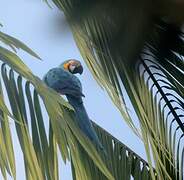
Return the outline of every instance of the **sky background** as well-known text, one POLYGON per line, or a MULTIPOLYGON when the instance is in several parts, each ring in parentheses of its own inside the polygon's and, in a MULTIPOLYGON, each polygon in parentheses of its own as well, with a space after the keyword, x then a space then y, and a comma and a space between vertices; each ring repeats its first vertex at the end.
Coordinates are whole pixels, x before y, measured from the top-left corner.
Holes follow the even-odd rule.
MULTIPOLYGON (((112 103, 106 92, 99 87, 88 70, 76 46, 70 30, 66 23, 65 23, 63 14, 54 6, 52 10, 44 3, 40 0, 7 0, 1 2, 0 11, 0 21, 3 25, 1 31, 15 37, 23 42, 35 51, 44 61, 39 61, 26 53, 21 51, 18 53, 25 63, 32 71, 35 74, 41 78, 50 68, 58 66, 63 61, 67 59, 74 58, 80 60, 84 67, 84 73, 79 77, 82 83, 85 96, 84 103, 90 118, 117 138, 142 157, 146 159, 143 143, 135 136, 123 120, 119 112, 112 103)), ((16 136, 13 136, 17 167, 17 179, 25 180, 22 156, 16 136)), ((71 180, 71 175, 69 165, 65 166, 62 162, 60 165, 60 179, 67 180, 71 180)), ((130 104, 128 104, 131 113, 134 114, 130 104)), ((0 179, 3 179, 1 175, 0 174, 0 179)))

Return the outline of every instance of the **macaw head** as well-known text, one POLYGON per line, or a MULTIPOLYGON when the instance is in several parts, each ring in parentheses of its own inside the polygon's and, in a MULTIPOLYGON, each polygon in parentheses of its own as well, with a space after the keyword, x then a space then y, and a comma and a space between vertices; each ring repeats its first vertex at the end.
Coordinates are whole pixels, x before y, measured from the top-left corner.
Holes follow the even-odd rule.
POLYGON ((78 74, 76 73, 82 74, 83 72, 83 68, 80 62, 80 61, 74 59, 70 59, 65 61, 59 66, 59 67, 63 68, 73 74, 78 74))

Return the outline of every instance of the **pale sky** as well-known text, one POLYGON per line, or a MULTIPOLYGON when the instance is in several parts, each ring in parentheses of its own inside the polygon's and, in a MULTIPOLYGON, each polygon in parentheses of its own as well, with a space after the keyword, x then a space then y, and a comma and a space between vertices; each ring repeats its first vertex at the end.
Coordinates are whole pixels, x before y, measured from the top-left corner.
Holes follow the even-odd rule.
MULTIPOLYGON (((142 157, 146 159, 143 143, 135 136, 126 124, 106 93, 98 86, 84 63, 76 46, 71 33, 68 27, 64 22, 64 15, 56 8, 50 9, 47 5, 40 0, 5 0, 1 2, 0 11, 0 21, 3 25, 2 31, 21 40, 36 52, 44 61, 40 61, 32 57, 25 53, 20 51, 19 54, 23 60, 33 73, 42 78, 42 77, 49 69, 58 65, 66 59, 73 58, 80 60, 84 67, 84 73, 79 77, 83 86, 83 91, 85 95, 84 101, 89 117, 117 138, 142 157)), ((17 179, 25 180, 23 165, 22 156, 16 137, 13 137, 14 141, 14 146, 17 164, 17 179)), ((71 175, 69 166, 65 166, 62 162, 60 165, 60 179, 71 180, 71 175)), ((130 105, 130 112, 133 113, 130 105)), ((2 179, 1 175, 0 179, 2 179)))

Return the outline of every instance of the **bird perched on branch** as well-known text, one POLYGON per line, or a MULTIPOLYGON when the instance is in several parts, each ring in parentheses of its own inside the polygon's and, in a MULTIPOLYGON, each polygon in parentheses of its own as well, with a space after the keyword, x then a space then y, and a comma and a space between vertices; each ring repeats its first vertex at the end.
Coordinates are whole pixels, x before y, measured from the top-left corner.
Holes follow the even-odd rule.
POLYGON ((55 68, 50 69, 46 74, 43 79, 43 80, 47 85, 48 86, 56 91, 61 94, 66 96, 68 100, 68 101, 73 107, 75 111, 77 123, 78 123, 79 127, 86 136, 96 145, 101 149, 103 149, 103 147, 97 135, 89 118, 83 103, 82 97, 84 97, 83 93, 82 92, 82 86, 80 80, 73 74, 78 74, 76 73, 82 74, 83 72, 83 68, 79 60, 70 59, 70 60, 65 61, 59 66, 55 68))

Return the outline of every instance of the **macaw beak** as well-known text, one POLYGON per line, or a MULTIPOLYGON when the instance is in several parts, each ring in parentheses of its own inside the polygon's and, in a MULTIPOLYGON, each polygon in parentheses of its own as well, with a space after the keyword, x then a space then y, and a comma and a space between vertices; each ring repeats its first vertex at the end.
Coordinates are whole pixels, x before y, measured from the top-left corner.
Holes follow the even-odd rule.
POLYGON ((74 71, 73 72, 75 75, 77 73, 82 74, 83 73, 83 69, 82 65, 75 67, 74 71))

